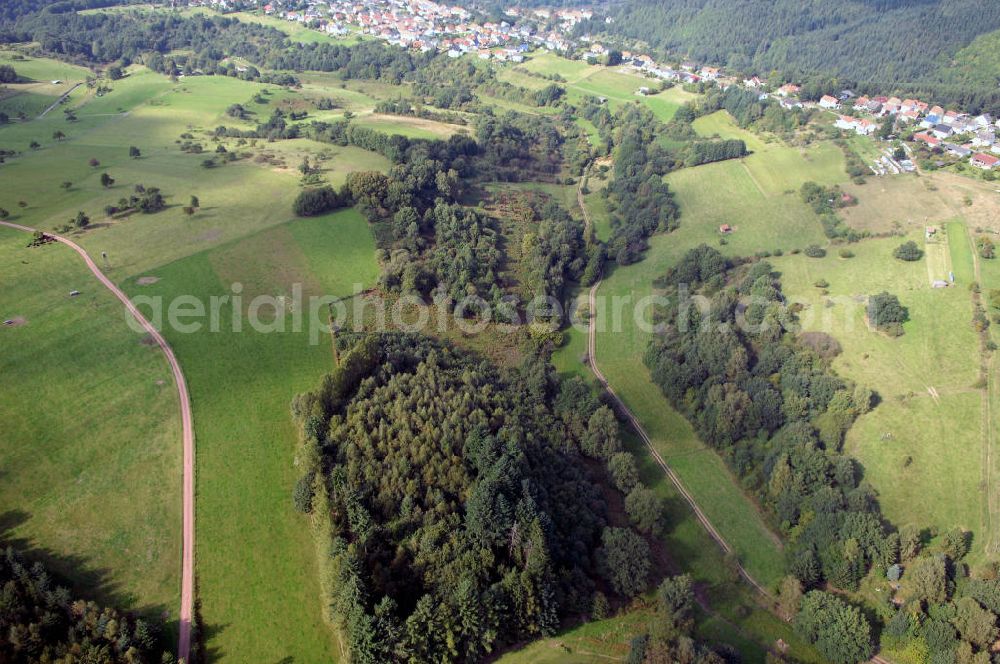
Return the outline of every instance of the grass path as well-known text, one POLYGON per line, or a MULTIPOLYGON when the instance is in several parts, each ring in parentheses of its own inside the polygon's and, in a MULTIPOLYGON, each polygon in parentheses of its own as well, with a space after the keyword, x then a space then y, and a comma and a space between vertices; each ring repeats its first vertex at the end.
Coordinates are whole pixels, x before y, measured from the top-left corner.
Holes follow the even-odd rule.
MULTIPOLYGON (((612 399, 619 410, 642 440, 651 455, 690 507, 698 520, 712 538, 727 555, 733 553, 733 549, 702 511, 697 502, 655 448, 649 435, 639 421, 614 391, 597 365, 596 356, 596 324, 592 322, 588 330, 588 350, 589 364, 595 376, 612 399)), ((735 565, 741 576, 770 604, 774 604, 774 598, 764 586, 759 583, 737 559, 735 565)), ((589 304, 591 312, 596 312, 596 295, 601 283, 599 279, 589 291, 589 304)))
MULTIPOLYGON (((994 353, 986 360, 985 373, 986 387, 981 392, 981 427, 983 439, 983 489, 985 496, 983 516, 984 545, 983 550, 986 555, 997 552, 997 532, 993 526, 997 509, 997 501, 992 480, 992 445, 994 434, 994 428, 992 414, 994 400, 995 382, 993 375, 995 368, 994 353)), ((965 239, 969 244, 971 251, 975 281, 982 287, 982 274, 979 253, 976 248, 975 241, 967 225, 963 224, 965 239)), ((949 228, 954 228, 956 224, 949 224, 949 228)))
MULTIPOLYGON (((178 651, 178 660, 187 661, 189 657, 193 611, 194 501, 194 482, 193 478, 194 450, 193 421, 189 396, 183 372, 173 350, 160 333, 140 312, 126 295, 112 282, 103 273, 86 251, 73 241, 55 234, 48 234, 52 238, 74 250, 84 261, 93 274, 124 306, 163 352, 169 364, 177 391, 181 412, 183 451, 183 527, 181 597, 178 651)), ((0 225, 33 234, 36 229, 0 220, 0 225)))
POLYGON ((73 92, 75 90, 83 84, 77 83, 60 96, 39 115, 36 119, 44 119, 47 114, 51 111, 73 92))

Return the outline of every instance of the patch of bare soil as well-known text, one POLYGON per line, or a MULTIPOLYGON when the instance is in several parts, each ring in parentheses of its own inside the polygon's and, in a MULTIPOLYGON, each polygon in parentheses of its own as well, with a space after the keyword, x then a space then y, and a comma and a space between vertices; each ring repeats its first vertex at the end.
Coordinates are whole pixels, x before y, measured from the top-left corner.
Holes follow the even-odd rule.
POLYGON ((152 347, 158 346, 153 337, 147 333, 142 336, 140 342, 143 346, 152 347))
POLYGON ((160 280, 159 277, 151 276, 143 276, 136 280, 137 285, 143 286, 152 284, 156 283, 160 280))

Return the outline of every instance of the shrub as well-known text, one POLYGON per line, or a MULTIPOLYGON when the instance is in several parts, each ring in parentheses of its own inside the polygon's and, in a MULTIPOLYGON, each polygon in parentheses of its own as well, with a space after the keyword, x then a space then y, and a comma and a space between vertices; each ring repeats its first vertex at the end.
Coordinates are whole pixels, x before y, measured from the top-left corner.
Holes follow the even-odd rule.
POLYGON ((624 494, 628 495, 639 483, 639 476, 637 466, 634 458, 632 454, 628 452, 618 452, 612 456, 608 462, 608 469, 611 474, 616 487, 624 494))
POLYGON ((985 259, 991 259, 995 257, 995 245, 991 238, 983 236, 980 236, 976 241, 977 249, 981 257, 985 259))
POLYGON ((804 251, 804 255, 814 258, 821 258, 826 256, 826 250, 818 245, 813 244, 806 247, 804 251))
POLYGON ((330 186, 306 189, 297 196, 293 204, 293 211, 296 216, 305 217, 317 216, 338 208, 344 205, 343 198, 330 186))
POLYGON ((293 503, 295 507, 299 512, 307 514, 312 513, 314 491, 313 493, 314 473, 310 472, 299 478, 293 490, 293 503))
POLYGON ((852 251, 846 248, 841 248, 838 253, 841 258, 845 259, 849 259, 854 257, 855 255, 852 251))
POLYGON ((897 337, 902 334, 901 324, 909 320, 908 309, 902 305, 896 295, 884 291, 870 297, 867 310, 869 320, 873 326, 889 333, 897 337))
POLYGON ((914 241, 909 241, 902 244, 894 250, 893 255, 895 258, 906 261, 916 261, 921 259, 924 253, 914 241))

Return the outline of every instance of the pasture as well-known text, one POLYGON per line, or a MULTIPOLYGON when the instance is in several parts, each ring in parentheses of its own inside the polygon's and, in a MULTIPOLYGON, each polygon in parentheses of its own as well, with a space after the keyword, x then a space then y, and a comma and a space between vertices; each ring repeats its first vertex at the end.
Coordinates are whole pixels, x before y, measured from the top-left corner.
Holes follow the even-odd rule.
POLYGON ((339 647, 322 619, 313 543, 304 517, 295 513, 289 496, 298 476, 292 463, 297 437, 287 408, 293 395, 312 388, 333 365, 328 334, 320 335, 318 344, 310 344, 307 328, 296 333, 291 312, 275 318, 267 305, 263 324, 283 331, 256 330, 245 317, 241 331, 235 331, 231 316, 244 314, 254 296, 290 296, 294 283, 302 284, 304 296, 315 294, 352 295, 355 283, 367 289, 377 276, 373 240, 366 221, 353 209, 318 218, 290 222, 151 270, 158 282, 145 286, 130 278, 125 284, 131 296, 162 297, 165 303, 180 295, 194 295, 204 303, 214 296, 233 295, 233 283, 242 284, 243 308, 236 312, 232 301, 222 307, 218 332, 205 327, 190 335, 170 328, 164 331, 186 369, 194 405, 197 445, 197 514, 199 591, 212 654, 225 662, 251 659, 311 661, 339 659, 339 647))
MULTIPOLYGON (((388 161, 374 153, 300 139, 271 144, 216 140, 209 133, 219 124, 250 126, 224 114, 229 104, 240 103, 261 118, 290 94, 279 88, 220 77, 194 77, 175 83, 137 66, 104 98, 85 96, 75 102, 78 122, 66 122, 61 113, 0 128, 3 143, 23 150, 32 139, 43 145, 5 164, 0 200, 14 221, 49 229, 63 225, 81 209, 93 219, 90 228, 70 234, 96 258, 107 251, 109 275, 133 296, 206 298, 227 293, 238 281, 247 297, 288 295, 293 283, 301 283, 306 294, 349 294, 375 282, 374 242, 366 221, 353 210, 289 223, 300 175, 296 169, 304 155, 320 166, 320 176, 337 186, 353 170, 388 169, 388 161), (107 217, 103 209, 141 184, 162 189, 168 207, 159 213, 107 217), (236 162, 203 167, 219 144, 242 155, 236 162), (180 151, 181 134, 205 146, 202 155, 180 151), (191 216, 181 211, 192 195, 199 196, 201 207, 191 216), (105 171, 116 180, 108 189, 98 181, 105 171), (256 93, 266 91, 269 104, 251 102, 256 93), (129 145, 140 147, 140 159, 129 158, 129 145)), ((51 467, 35 473, 18 472, 18 501, 4 499, 14 534, 55 557, 75 550, 82 570, 94 570, 94 591, 129 606, 176 611, 179 564, 180 457, 176 402, 153 379, 155 367, 169 381, 163 358, 127 335, 120 310, 85 293, 72 317, 53 322, 44 347, 28 339, 0 380, 19 380, 35 400, 7 399, 2 412, 17 423, 17 464, 31 441, 51 447, 73 439, 74 452, 52 451, 51 467), (99 360, 111 372, 92 388, 64 369, 82 361, 96 372, 99 360), (40 394, 53 394, 44 430, 23 421, 40 394), (66 433, 78 405, 93 413, 93 431, 66 433), (119 508, 110 487, 127 489, 119 508), (63 486, 60 496, 49 496, 47 486, 63 486), (68 528, 69 519, 92 528, 68 528), (95 464, 109 471, 96 478, 95 464)), ((289 496, 297 475, 291 461, 297 438, 287 410, 293 394, 314 387, 331 362, 328 336, 311 346, 305 334, 181 332, 164 330, 187 374, 193 400, 197 447, 197 573, 209 654, 219 661, 277 660, 315 661, 340 659, 336 639, 321 617, 314 548, 305 521, 293 511, 289 496)), ((0 297, 23 297, 26 326, 0 330, 5 336, 43 329, 45 304, 32 304, 26 294, 11 288, 0 297)), ((68 292, 65 278, 84 269, 68 256, 64 264, 45 265, 39 281, 68 292)), ((37 285, 18 276, 25 289, 37 285)), ((56 297, 43 287, 38 297, 56 297)), ((230 320, 232 304, 221 319, 230 320)))
POLYGON ((157 617, 163 613, 176 621, 180 586, 181 458, 180 423, 176 393, 164 356, 139 333, 128 328, 123 306, 101 286, 70 248, 54 244, 28 249, 29 234, 0 227, 0 319, 15 321, 13 326, 0 326, 0 416, 4 424, 0 441, 0 507, 2 536, 39 555, 53 571, 75 581, 77 594, 157 617), (80 296, 69 297, 70 290, 80 290, 80 296))
POLYGON ((846 437, 845 449, 862 464, 865 479, 876 488, 884 514, 894 523, 946 529, 961 526, 982 536, 982 471, 981 391, 974 387, 978 374, 978 339, 972 325, 972 304, 968 289, 971 260, 969 252, 948 252, 951 238, 967 244, 962 223, 948 225, 948 235, 920 261, 906 262, 892 258, 892 250, 906 238, 922 244, 922 235, 866 241, 850 246, 856 257, 841 260, 832 253, 819 260, 800 255, 769 259, 782 276, 784 291, 792 301, 805 303, 806 309, 800 314, 803 330, 825 332, 837 339, 843 351, 832 363, 837 374, 875 390, 880 397, 877 407, 859 418, 846 437), (868 327, 865 318, 865 297, 884 290, 894 293, 909 310, 911 321, 904 324, 905 334, 895 339, 868 327), (953 263, 958 283, 953 288, 933 289, 928 276, 932 261, 953 263), (828 281, 828 296, 812 284, 821 279, 828 281))
POLYGON ((12 120, 31 119, 39 115, 76 85, 85 82, 87 77, 91 72, 85 68, 48 59, 29 56, 12 51, 0 51, 0 65, 11 65, 21 78, 21 82, 0 86, 0 112, 6 113, 12 120))
POLYGON ((908 233, 960 216, 967 220, 971 227, 982 227, 1000 231, 1000 195, 995 184, 983 182, 951 173, 938 172, 880 178, 869 177, 865 185, 845 184, 843 189, 858 199, 859 205, 842 209, 839 213, 851 227, 874 232, 882 232, 900 229, 908 233))

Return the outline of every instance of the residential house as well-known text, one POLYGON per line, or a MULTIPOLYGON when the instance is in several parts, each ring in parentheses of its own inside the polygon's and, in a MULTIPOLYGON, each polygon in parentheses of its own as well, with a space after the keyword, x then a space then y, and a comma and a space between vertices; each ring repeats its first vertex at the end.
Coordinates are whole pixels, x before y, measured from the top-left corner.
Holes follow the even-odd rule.
POLYGON ((921 132, 913 135, 913 140, 923 142, 931 148, 939 147, 941 140, 926 132, 921 132))
POLYGON ((932 130, 934 136, 940 139, 944 139, 949 137, 954 134, 953 128, 948 125, 943 123, 935 126, 932 130))
POLYGON ((797 85, 789 83, 781 86, 777 90, 776 94, 782 97, 788 97, 796 95, 801 91, 801 87, 797 85))
POLYGON ((714 80, 718 79, 720 71, 719 68, 716 67, 704 66, 699 73, 702 78, 708 80, 714 80))
POLYGON ((871 99, 867 96, 862 96, 857 98, 852 108, 856 111, 868 111, 867 106, 871 99))
POLYGON ((960 158, 965 158, 972 154, 972 150, 967 147, 951 143, 943 143, 942 146, 946 151, 960 158))
POLYGON ((983 128, 989 127, 994 122, 992 117, 989 113, 985 113, 976 117, 974 120, 977 126, 983 128))
POLYGON ((824 95, 819 102, 820 107, 828 109, 836 109, 840 108, 840 101, 835 97, 828 95, 824 95))
POLYGON ((990 147, 996 143, 996 132, 991 128, 985 128, 976 133, 971 143, 975 146, 980 147, 990 147))
POLYGON ((997 157, 983 153, 977 153, 972 156, 970 163, 971 165, 985 170, 991 170, 997 167, 1000 162, 1000 157, 997 157))
POLYGON ((858 120, 850 116, 840 115, 835 123, 835 127, 846 130, 856 130, 858 120))
POLYGON ((876 132, 879 128, 878 123, 864 117, 863 119, 859 120, 855 128, 856 133, 860 135, 868 136, 876 132))
POLYGON ((795 108, 802 108, 803 104, 798 98, 794 97, 787 97, 780 100, 780 106, 788 110, 795 108))

